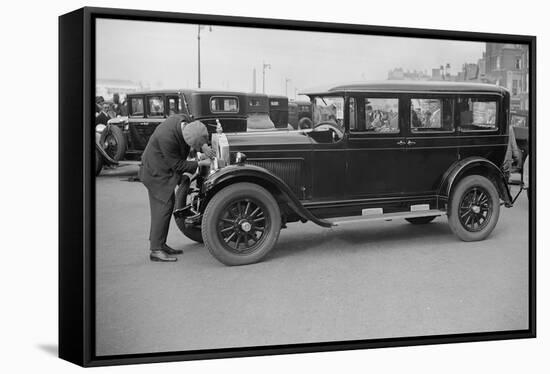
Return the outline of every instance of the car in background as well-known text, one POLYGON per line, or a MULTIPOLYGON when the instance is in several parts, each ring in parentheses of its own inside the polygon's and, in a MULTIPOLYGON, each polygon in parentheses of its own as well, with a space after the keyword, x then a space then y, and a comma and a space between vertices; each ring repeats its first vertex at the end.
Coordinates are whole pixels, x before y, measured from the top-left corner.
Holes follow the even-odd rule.
POLYGON ((306 101, 290 101, 288 105, 288 120, 290 125, 295 129, 307 129, 312 127, 312 107, 310 102, 306 101))
POLYGON ((515 110, 510 112, 510 124, 514 132, 516 142, 518 146, 522 153, 522 160, 521 164, 523 165, 527 156, 529 153, 529 112, 526 110, 515 110))
POLYGON ((287 96, 271 95, 267 98, 269 98, 269 114, 272 121, 277 129, 289 129, 289 104, 287 96))
POLYGON ((269 115, 269 99, 266 94, 250 93, 247 96, 247 131, 267 131, 276 129, 274 124, 269 115))
POLYGON ((177 114, 186 114, 193 120, 199 120, 207 126, 209 133, 215 133, 218 120, 226 132, 242 132, 247 130, 247 97, 245 93, 230 91, 202 90, 181 89, 183 90, 160 90, 131 93, 127 95, 128 116, 111 119, 108 124, 118 126, 124 139, 116 143, 125 145, 125 150, 116 149, 112 151, 126 159, 139 159, 146 146, 149 139, 156 127, 168 117, 177 114))

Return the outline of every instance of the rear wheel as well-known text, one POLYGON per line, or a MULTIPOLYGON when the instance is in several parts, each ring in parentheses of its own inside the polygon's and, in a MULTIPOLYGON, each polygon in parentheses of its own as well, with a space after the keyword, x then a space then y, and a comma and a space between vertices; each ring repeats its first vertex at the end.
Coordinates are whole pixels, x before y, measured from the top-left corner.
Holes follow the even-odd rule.
POLYGON ((268 191, 259 185, 248 183, 237 183, 221 190, 211 199, 206 208, 202 221, 203 238, 206 246, 214 257, 226 265, 243 265, 258 262, 273 248, 278 238, 281 226, 281 217, 279 207, 276 201, 268 191))
POLYGON ((406 218, 406 222, 407 221, 413 224, 425 224, 429 223, 435 219, 437 217, 435 216, 427 216, 425 217, 420 217, 406 218))
POLYGON ((459 182, 452 194, 450 203, 448 207, 448 216, 449 224, 453 232, 463 241, 477 241, 485 239, 492 231, 496 225, 499 217, 500 205, 499 195, 497 189, 491 181, 485 177, 478 175, 474 175, 466 177, 459 182))

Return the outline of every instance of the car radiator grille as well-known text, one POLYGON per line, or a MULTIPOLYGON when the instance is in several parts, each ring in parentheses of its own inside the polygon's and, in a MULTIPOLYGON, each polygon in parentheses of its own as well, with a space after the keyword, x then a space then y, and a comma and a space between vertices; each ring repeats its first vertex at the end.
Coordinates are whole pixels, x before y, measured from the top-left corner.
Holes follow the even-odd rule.
POLYGON ((254 159, 248 159, 247 164, 255 165, 266 169, 277 176, 284 181, 291 190, 295 193, 298 198, 301 198, 302 194, 303 178, 302 172, 303 164, 303 159, 268 159, 264 160, 254 159))

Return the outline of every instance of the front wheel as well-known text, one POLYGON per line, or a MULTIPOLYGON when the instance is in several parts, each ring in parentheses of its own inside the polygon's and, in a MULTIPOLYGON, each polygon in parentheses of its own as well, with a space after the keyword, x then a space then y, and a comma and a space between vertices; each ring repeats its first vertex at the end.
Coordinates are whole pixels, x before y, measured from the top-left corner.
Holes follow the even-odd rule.
POLYGON ((226 266, 251 264, 260 261, 274 246, 278 238, 281 226, 281 217, 278 204, 271 194, 261 186, 250 183, 237 183, 221 190, 212 198, 206 207, 202 221, 202 228, 204 243, 212 255, 226 266))
POLYGON ((499 195, 497 189, 491 181, 485 177, 478 175, 468 176, 461 180, 453 191, 448 209, 448 216, 449 224, 453 232, 463 241, 477 241, 485 239, 492 231, 496 225, 499 217, 500 205, 499 195))

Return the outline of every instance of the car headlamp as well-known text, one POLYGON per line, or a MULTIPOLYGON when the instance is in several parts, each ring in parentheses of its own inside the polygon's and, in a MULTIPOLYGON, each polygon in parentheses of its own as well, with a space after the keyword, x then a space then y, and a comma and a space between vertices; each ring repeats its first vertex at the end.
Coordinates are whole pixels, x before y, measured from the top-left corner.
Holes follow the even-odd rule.
POLYGON ((242 164, 246 161, 247 157, 244 153, 240 152, 237 152, 235 160, 237 164, 242 164))

